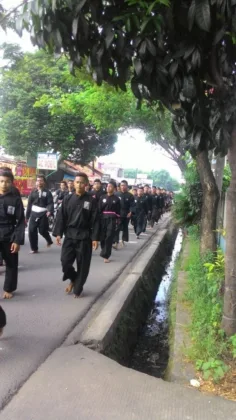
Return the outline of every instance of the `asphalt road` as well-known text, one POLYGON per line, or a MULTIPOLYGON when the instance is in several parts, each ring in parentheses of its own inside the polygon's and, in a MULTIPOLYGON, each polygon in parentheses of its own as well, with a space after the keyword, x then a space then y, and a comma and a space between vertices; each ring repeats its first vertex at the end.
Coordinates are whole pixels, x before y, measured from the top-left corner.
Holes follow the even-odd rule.
MULTIPOLYGON (((112 278, 120 272, 121 268, 126 266, 136 252, 150 236, 150 231, 139 240, 137 240, 131 229, 130 242, 123 250, 113 251, 111 264, 105 264, 99 255, 99 251, 94 252, 90 273, 81 299, 75 299, 71 296, 67 296, 64 291, 66 285, 61 281, 60 250, 55 244, 48 250, 44 241, 40 239, 40 254, 29 255, 30 248, 27 240, 20 253, 20 261, 18 290, 14 298, 10 301, 3 301, 0 297, 0 303, 6 312, 7 316, 7 326, 3 336, 0 340, 0 410, 27 379, 54 350, 61 345, 67 336, 101 293, 109 284, 112 278)), ((0 279, 2 287, 4 278, 4 268, 0 268, 0 279)))

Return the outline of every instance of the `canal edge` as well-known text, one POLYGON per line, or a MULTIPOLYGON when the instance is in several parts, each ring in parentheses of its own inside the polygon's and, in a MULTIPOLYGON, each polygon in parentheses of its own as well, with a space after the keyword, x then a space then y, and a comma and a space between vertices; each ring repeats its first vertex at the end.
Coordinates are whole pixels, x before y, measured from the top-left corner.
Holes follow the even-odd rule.
POLYGON ((175 229, 171 218, 167 221, 167 225, 155 233, 147 245, 139 259, 134 262, 126 276, 125 280, 120 284, 116 291, 105 304, 87 328, 82 332, 80 339, 80 343, 94 350, 101 352, 108 348, 114 337, 118 326, 122 317, 126 312, 135 294, 140 287, 141 284, 158 252, 163 246, 171 232, 175 229))

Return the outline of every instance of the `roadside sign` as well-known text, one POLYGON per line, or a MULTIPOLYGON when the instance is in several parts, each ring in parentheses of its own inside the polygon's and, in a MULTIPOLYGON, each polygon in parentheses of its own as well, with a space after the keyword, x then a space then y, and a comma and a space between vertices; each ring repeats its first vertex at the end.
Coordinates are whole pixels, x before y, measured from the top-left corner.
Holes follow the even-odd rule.
POLYGON ((111 181, 110 180, 110 174, 103 174, 101 178, 101 182, 103 183, 111 181))
POLYGON ((57 154, 53 153, 38 153, 37 156, 37 169, 46 170, 57 170, 57 164, 58 166, 57 158, 57 154))

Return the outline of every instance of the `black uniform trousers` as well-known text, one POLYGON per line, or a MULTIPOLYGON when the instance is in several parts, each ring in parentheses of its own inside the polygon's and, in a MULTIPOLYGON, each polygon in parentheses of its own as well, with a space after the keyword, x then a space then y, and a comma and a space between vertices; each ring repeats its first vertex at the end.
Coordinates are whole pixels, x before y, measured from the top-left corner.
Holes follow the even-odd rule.
POLYGON ((146 214, 142 212, 139 212, 141 213, 135 215, 133 221, 134 219, 134 230, 137 236, 138 236, 143 232, 144 232, 146 228, 146 224, 147 218, 146 214))
POLYGON ((6 324, 6 315, 4 311, 0 305, 0 329, 4 328, 6 324))
POLYGON ((129 231, 128 227, 130 219, 126 217, 120 217, 120 222, 115 234, 113 243, 119 243, 120 231, 122 231, 122 241, 125 242, 129 242, 129 231))
POLYGON ((111 255, 112 250, 112 246, 116 232, 117 223, 116 222, 116 218, 114 217, 104 217, 101 221, 101 232, 100 239, 101 251, 100 255, 102 258, 109 259, 111 255))
POLYGON ((38 230, 40 234, 46 240, 47 244, 52 244, 53 242, 49 233, 49 227, 48 218, 46 214, 40 217, 37 217, 37 213, 36 215, 35 213, 31 215, 29 223, 29 240, 32 251, 37 251, 38 249, 38 230))
POLYGON ((150 223, 151 227, 153 227, 155 223, 156 221, 156 224, 159 220, 160 216, 160 211, 159 209, 154 207, 152 210, 151 216, 151 220, 150 223))
POLYGON ((74 285, 74 294, 79 296, 87 279, 89 272, 92 254, 92 240, 89 238, 82 240, 78 240, 65 237, 62 247, 61 256, 62 269, 64 274, 63 277, 63 281, 69 279, 74 285), (76 260, 77 267, 77 272, 73 265, 76 260))
POLYGON ((5 277, 4 288, 3 286, 4 291, 10 293, 14 292, 17 288, 18 272, 18 253, 13 254, 12 252, 11 254, 11 243, 9 242, 0 242, 0 251, 2 254, 2 256, 5 261, 6 265, 5 277))

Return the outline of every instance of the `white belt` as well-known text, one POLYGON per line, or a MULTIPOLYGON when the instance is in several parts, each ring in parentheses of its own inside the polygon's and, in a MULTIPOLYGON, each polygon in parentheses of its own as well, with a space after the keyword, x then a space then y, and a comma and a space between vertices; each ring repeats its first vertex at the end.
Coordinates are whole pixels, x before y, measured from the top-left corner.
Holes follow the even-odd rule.
POLYGON ((42 212, 46 212, 47 210, 47 208, 40 207, 36 205, 33 205, 32 207, 32 211, 38 213, 42 212))

